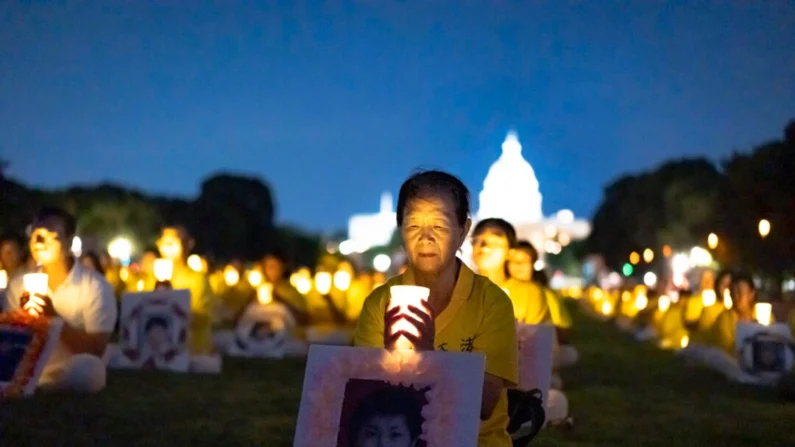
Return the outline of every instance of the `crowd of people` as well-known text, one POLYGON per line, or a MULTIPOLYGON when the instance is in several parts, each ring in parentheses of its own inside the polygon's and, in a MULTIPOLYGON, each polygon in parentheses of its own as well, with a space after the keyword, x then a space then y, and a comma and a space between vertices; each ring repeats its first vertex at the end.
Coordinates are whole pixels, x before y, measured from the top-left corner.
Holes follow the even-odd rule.
POLYGON ((41 387, 94 393, 105 386, 105 364, 102 359, 117 323, 118 306, 126 292, 151 291, 159 285, 158 260, 170 260, 169 281, 172 288, 190 290, 192 314, 188 338, 191 354, 219 352, 217 333, 235 326, 249 308, 273 302, 285 306, 296 323, 292 336, 308 343, 350 344, 357 346, 392 348, 398 336, 409 338, 417 350, 476 352, 486 354, 486 373, 482 388, 481 424, 479 446, 513 445, 508 429, 511 416, 523 413, 515 408, 525 402, 518 384, 517 322, 530 325, 547 324, 556 326, 557 341, 552 388, 546 399, 547 420, 553 424, 568 422, 568 406, 558 368, 576 362, 577 353, 570 343, 571 318, 557 293, 547 287, 543 272, 533 271, 539 254, 529 242, 517 240, 515 229, 503 219, 485 219, 472 228, 468 190, 458 178, 440 171, 425 171, 409 177, 399 191, 397 218, 407 260, 389 280, 380 272, 356 271, 353 261, 329 256, 321 258, 313 273, 307 268, 292 269, 285 254, 276 252, 265 255, 262 260, 245 267, 239 260, 215 267, 193 250, 194 242, 183 225, 169 225, 163 229, 155 247, 145 250, 137 261, 124 267, 104 254, 85 253, 79 259, 69 250, 76 233, 76 219, 59 208, 42 209, 31 224, 28 261, 20 244, 9 238, 2 243, 2 263, 9 277, 3 310, 23 309, 37 314, 61 317, 65 323, 59 346, 60 354, 52 357, 41 380, 41 387), (386 310, 390 285, 419 285, 430 289, 428 302, 417 314, 420 319, 408 318, 417 330, 392 333, 388 330, 397 314, 386 310), (50 275, 48 296, 29 296, 23 289, 22 274, 36 269, 50 275), (473 241, 473 269, 456 256, 467 237, 473 241))

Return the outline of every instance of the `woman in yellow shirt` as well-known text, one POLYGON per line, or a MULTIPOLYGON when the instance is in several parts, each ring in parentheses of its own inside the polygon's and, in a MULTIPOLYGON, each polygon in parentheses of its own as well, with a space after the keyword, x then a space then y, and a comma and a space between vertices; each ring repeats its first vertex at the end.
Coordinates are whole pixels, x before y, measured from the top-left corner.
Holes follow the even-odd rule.
POLYGON ((755 286, 751 277, 743 274, 736 274, 732 282, 732 288, 733 306, 729 309, 724 310, 717 318, 715 322, 710 329, 710 335, 708 341, 712 345, 721 349, 732 357, 736 357, 736 349, 735 344, 736 326, 739 321, 750 322, 754 321, 754 309, 756 301, 756 291, 755 286))
POLYGON ((471 226, 468 190, 458 178, 442 171, 425 171, 413 175, 401 185, 397 206, 397 222, 409 260, 406 271, 373 291, 365 301, 356 329, 354 344, 359 346, 391 348, 400 336, 408 337, 418 350, 480 352, 486 355, 486 372, 482 390, 481 422, 478 447, 507 447, 513 445, 506 429, 508 422, 506 388, 517 385, 517 347, 513 307, 505 292, 484 277, 474 274, 455 254, 465 241, 471 226), (398 309, 386 313, 390 286, 402 284, 423 286, 431 289, 427 309, 416 311, 424 320, 412 319, 420 336, 416 337, 404 331, 389 335, 388 329, 398 318, 398 309))

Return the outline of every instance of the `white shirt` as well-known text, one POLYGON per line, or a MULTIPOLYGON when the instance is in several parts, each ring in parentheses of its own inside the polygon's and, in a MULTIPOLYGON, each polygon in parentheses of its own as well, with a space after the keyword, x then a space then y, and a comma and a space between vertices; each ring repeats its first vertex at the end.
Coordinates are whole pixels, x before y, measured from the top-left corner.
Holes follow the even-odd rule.
MULTIPOLYGON (((54 291, 48 288, 48 293, 56 313, 67 324, 73 328, 90 333, 109 333, 113 332, 117 316, 117 306, 112 287, 99 273, 87 270, 81 266, 79 262, 76 262, 64 282, 54 291)), ((23 292, 23 275, 16 275, 9 283, 6 296, 5 310, 20 309, 20 299, 23 292)), ((49 359, 48 364, 65 360, 73 355, 60 340, 49 359)))

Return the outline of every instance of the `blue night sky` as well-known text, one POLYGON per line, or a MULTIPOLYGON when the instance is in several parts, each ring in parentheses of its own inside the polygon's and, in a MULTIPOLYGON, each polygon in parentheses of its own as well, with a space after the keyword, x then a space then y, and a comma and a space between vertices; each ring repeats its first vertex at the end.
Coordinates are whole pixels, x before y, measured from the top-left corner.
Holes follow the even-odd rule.
POLYGON ((395 192, 408 173, 416 167, 444 168, 462 177, 476 197, 490 164, 498 157, 506 130, 516 129, 540 181, 546 214, 566 207, 589 217, 599 202, 603 186, 621 173, 648 169, 666 158, 703 154, 715 160, 781 134, 786 121, 795 116, 795 3, 788 1, 745 2, 626 2, 502 1, 394 2, 372 1, 319 3, 269 2, 263 7, 188 6, 184 1, 73 2, 69 5, 23 5, 3 1, 0 11, 0 156, 11 161, 10 175, 29 183, 49 187, 106 180, 161 194, 194 196, 203 177, 220 170, 258 175, 270 182, 276 197, 278 220, 316 229, 343 228, 350 214, 377 210, 381 191, 395 192))

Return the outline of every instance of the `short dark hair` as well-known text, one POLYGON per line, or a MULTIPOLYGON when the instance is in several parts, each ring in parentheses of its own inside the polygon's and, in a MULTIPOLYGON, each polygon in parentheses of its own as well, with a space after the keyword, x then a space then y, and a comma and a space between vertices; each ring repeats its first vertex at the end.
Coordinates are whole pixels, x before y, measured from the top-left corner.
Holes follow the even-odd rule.
POLYGON ((76 229, 77 223, 74 216, 62 208, 57 207, 45 206, 38 211, 34 217, 33 222, 34 225, 45 220, 55 218, 60 219, 64 226, 65 235, 69 241, 76 235, 76 229))
MULTIPOLYGON (((721 285, 720 284, 725 277, 729 277, 732 278, 734 273, 729 270, 721 270, 716 276, 713 288, 715 292, 718 292, 717 288, 721 285)), ((731 288, 731 283, 730 286, 731 288)))
POLYGON ((422 432, 422 425, 424 421, 422 415, 422 406, 409 388, 401 386, 390 386, 369 396, 358 406, 351 420, 349 434, 351 445, 354 445, 357 434, 368 420, 375 416, 404 416, 412 439, 418 439, 422 432))
POLYGON ((751 275, 747 273, 743 272, 737 272, 732 277, 732 281, 731 286, 734 287, 738 285, 742 282, 746 282, 752 290, 756 291, 756 286, 751 275))
POLYGON ((533 263, 539 260, 539 254, 537 250, 530 242, 524 240, 520 240, 516 245, 516 249, 524 251, 529 254, 531 258, 533 263))
POLYGON ((473 231, 473 236, 477 237, 488 229, 495 230, 503 235, 508 241, 509 248, 515 247, 517 243, 517 238, 515 228, 510 223, 503 219, 497 218, 488 218, 478 222, 473 231))
POLYGON ((454 206, 456 218, 460 226, 464 225, 470 213, 470 206, 469 191, 462 181, 452 174, 436 170, 430 170, 413 173, 401 186, 398 197, 396 214, 398 228, 402 225, 406 206, 410 200, 446 195, 445 199, 451 200, 454 206))

